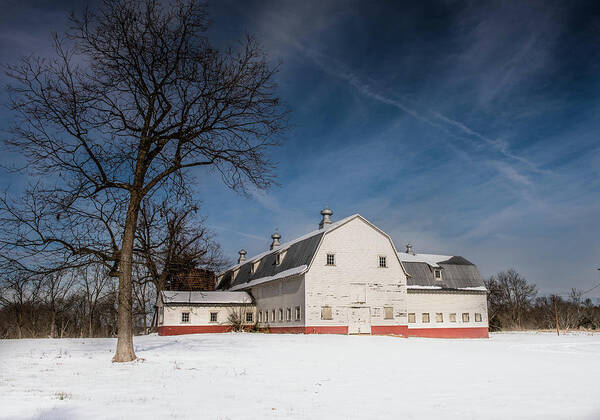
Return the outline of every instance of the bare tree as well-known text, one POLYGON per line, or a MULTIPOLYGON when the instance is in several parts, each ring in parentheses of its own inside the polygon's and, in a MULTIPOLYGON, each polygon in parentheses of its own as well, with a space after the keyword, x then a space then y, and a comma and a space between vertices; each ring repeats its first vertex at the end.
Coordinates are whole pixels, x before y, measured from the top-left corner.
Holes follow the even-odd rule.
POLYGON ((49 336, 53 339, 56 335, 56 329, 57 317, 61 314, 68 308, 69 304, 67 296, 72 291, 76 278, 75 271, 61 272, 53 273, 44 277, 41 284, 41 291, 42 299, 48 310, 49 314, 49 336))
POLYGON ((3 273, 0 279, 0 305, 8 308, 13 314, 15 322, 14 325, 17 331, 17 338, 22 338, 24 329, 29 325, 30 336, 34 338, 36 334, 35 321, 36 314, 35 308, 39 300, 41 282, 36 278, 25 272, 19 271, 12 271, 8 273, 3 273))
POLYGON ((25 58, 20 65, 9 66, 8 75, 15 81, 11 87, 11 106, 16 115, 13 133, 7 144, 27 157, 29 170, 45 180, 36 187, 37 194, 28 194, 29 205, 19 209, 6 200, 1 203, 5 217, 27 228, 29 236, 26 242, 6 241, 22 247, 29 245, 39 252, 69 253, 75 265, 91 260, 113 263, 114 273, 119 276, 118 339, 114 362, 135 360, 132 332, 132 270, 135 235, 142 201, 161 188, 174 194, 185 195, 191 178, 190 168, 212 168, 228 187, 242 191, 248 182, 262 189, 273 183, 273 165, 266 156, 266 149, 277 144, 286 126, 287 110, 275 96, 274 76, 277 68, 270 65, 256 41, 249 35, 233 49, 218 50, 206 37, 207 21, 206 5, 198 0, 163 2, 156 0, 104 0, 97 12, 86 11, 82 17, 71 17, 71 29, 65 38, 55 37, 56 60, 25 58), (105 235, 87 235, 85 219, 92 220, 90 226, 108 224, 105 235))
POLYGON ((521 330, 523 312, 530 306, 537 293, 535 285, 528 283, 514 268, 501 272, 490 278, 486 283, 489 292, 488 299, 489 306, 491 307, 491 316, 496 316, 498 312, 509 313, 511 323, 521 330))

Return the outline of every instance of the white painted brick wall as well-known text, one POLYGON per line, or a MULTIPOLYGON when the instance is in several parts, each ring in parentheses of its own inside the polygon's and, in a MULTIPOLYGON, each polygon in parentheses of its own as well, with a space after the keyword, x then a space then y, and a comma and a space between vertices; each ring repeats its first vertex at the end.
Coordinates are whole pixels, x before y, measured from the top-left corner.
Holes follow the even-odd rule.
POLYGON ((278 280, 265 284, 254 287, 251 290, 252 295, 255 299, 257 313, 262 310, 263 314, 263 322, 258 324, 261 326, 278 327, 297 327, 305 325, 304 306, 304 299, 305 295, 304 284, 304 276, 297 276, 289 279, 278 280), (300 306, 301 315, 300 320, 295 320, 295 310, 296 306, 300 306), (290 307, 292 317, 291 321, 285 321, 286 311, 290 307), (279 309, 282 309, 284 314, 284 321, 279 323, 278 316, 279 309), (269 314, 269 322, 264 322, 264 316, 266 310, 269 314), (276 317, 276 321, 271 320, 272 310, 275 310, 276 317))
POLYGON ((348 325, 348 308, 352 306, 362 306, 371 308, 371 325, 406 325, 407 319, 406 278, 389 238, 360 218, 355 218, 342 226, 325 234, 321 245, 309 270, 305 275, 306 299, 306 325, 311 326, 331 326, 348 325), (366 284, 366 303, 356 304, 351 297, 351 287, 353 283, 366 284), (333 320, 321 320, 321 306, 332 306, 333 320), (393 306, 394 319, 384 320, 384 306, 393 306), (335 266, 326 266, 326 257, 329 252, 335 254, 335 266), (379 268, 379 256, 386 256, 388 268, 379 268))
POLYGON ((488 327, 487 304, 487 299, 486 294, 466 294, 455 292, 441 293, 443 292, 414 292, 410 291, 408 294, 408 313, 415 313, 416 323, 409 323, 408 328, 445 328, 452 327, 456 328, 473 327, 488 327), (430 323, 422 323, 422 313, 430 313, 430 323), (436 313, 443 313, 443 323, 436 322, 436 313), (462 313, 469 313, 469 322, 466 323, 462 321, 462 313), (475 322, 475 313, 480 313, 482 316, 482 322, 475 322), (450 313, 456 313, 456 322, 450 322, 450 313))
MULTIPOLYGON (((252 312, 255 320, 256 318, 256 311, 254 305, 248 305, 243 307, 237 306, 228 306, 224 305, 212 306, 201 306, 197 305, 189 306, 180 305, 182 306, 171 305, 169 306, 163 306, 164 310, 164 316, 163 323, 158 326, 174 326, 193 325, 197 326, 218 325, 229 325, 228 318, 231 311, 239 311, 241 307, 243 312, 252 312), (188 323, 181 322, 181 312, 190 312, 190 319, 188 323), (210 322, 210 312, 217 312, 217 322, 210 322)), ((243 319, 245 320, 245 314, 243 319)))

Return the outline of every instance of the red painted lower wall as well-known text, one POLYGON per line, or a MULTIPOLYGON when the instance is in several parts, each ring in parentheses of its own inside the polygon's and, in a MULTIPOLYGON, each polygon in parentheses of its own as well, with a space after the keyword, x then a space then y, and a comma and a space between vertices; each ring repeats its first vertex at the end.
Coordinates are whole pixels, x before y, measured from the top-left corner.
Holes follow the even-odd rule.
POLYGON ((187 334, 208 333, 223 333, 231 331, 231 326, 223 325, 193 326, 195 325, 181 325, 179 326, 164 326, 158 327, 158 336, 177 335, 187 334))
MULTIPOLYGON (((410 329, 406 326, 395 326, 371 326, 371 335, 395 335, 407 337, 450 338, 489 338, 488 327, 460 328, 412 328, 410 329)), ((183 325, 177 326, 162 326, 158 328, 158 336, 206 333, 225 333, 231 331, 231 327, 226 325, 211 325, 205 326, 183 325)), ((299 327, 270 327, 267 331, 271 333, 293 333, 316 334, 348 334, 348 326, 323 326, 303 327, 299 327)))
POLYGON ((489 338, 488 327, 474 327, 472 328, 412 328, 408 329, 408 336, 413 337, 442 338, 489 338))
POLYGON ((371 335, 397 335, 401 336, 408 337, 408 327, 404 325, 375 326, 374 326, 372 324, 371 329, 371 335))
POLYGON ((348 326, 313 326, 311 327, 304 327, 304 334, 348 334, 348 326))

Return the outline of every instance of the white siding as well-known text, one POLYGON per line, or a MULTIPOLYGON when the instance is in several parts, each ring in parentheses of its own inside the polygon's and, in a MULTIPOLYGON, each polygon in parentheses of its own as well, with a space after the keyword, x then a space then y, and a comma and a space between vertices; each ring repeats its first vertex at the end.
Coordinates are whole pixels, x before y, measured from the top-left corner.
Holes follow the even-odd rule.
POLYGON ((415 313, 416 323, 409 323, 408 328, 453 328, 476 327, 488 327, 487 304, 487 299, 486 294, 463 293, 453 292, 431 292, 419 291, 419 292, 408 292, 408 313, 415 313), (430 313, 430 323, 422 323, 422 313, 430 313), (443 323, 436 322, 436 313, 443 313, 443 323), (469 323, 462 322, 462 313, 469 313, 469 323), (482 322, 475 322, 475 313, 480 313, 482 317, 482 322), (456 322, 450 322, 450 313, 456 313, 456 322))
POLYGON ((406 325, 406 277, 389 238, 384 234, 357 216, 343 225, 325 234, 309 270, 305 275, 306 293, 306 326, 348 326, 348 307, 370 307, 370 316, 372 325, 406 325), (333 320, 321 320, 321 306, 332 306, 333 320), (394 319, 384 319, 384 306, 393 307, 394 319), (327 266, 327 254, 335 254, 335 266, 327 266), (379 256, 386 256, 387 268, 379 268, 379 256))
MULTIPOLYGON (((176 305, 160 306, 164 309, 163 324, 158 326, 180 326, 189 325, 196 326, 219 325, 229 325, 228 318, 232 310, 238 313, 252 312, 255 320, 256 318, 256 311, 253 305, 238 306, 230 305, 208 306, 192 305, 194 306, 176 305), (189 322, 181 322, 181 312, 190 312, 189 322), (217 312, 217 322, 210 322, 210 312, 217 312)), ((243 319, 245 322, 245 314, 243 319)))
POLYGON ((304 321, 305 317, 304 298, 305 294, 304 285, 304 276, 302 275, 286 279, 278 280, 256 286, 251 289, 251 293, 255 299, 257 313, 262 310, 263 314, 263 321, 259 326, 282 327, 300 327, 305 325, 304 321), (269 322, 264 322, 264 312, 268 311, 270 318, 273 309, 277 315, 275 323, 269 318, 269 322), (301 314, 301 319, 296 322, 295 315, 295 310, 296 306, 300 306, 301 314), (286 312, 289 307, 292 312, 290 321, 285 321, 286 312), (283 322, 279 322, 279 309, 282 309, 284 313, 284 318, 283 322))

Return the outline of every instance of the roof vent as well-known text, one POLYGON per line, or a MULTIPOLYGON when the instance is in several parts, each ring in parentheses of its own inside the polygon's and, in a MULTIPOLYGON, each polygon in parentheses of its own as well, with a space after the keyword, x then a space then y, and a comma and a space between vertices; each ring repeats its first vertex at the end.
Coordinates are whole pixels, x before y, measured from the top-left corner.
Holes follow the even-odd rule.
POLYGON ((319 229, 323 229, 326 225, 330 225, 332 222, 330 217, 333 215, 333 211, 329 209, 327 205, 326 205, 325 209, 324 209, 319 213, 322 215, 322 219, 319 225, 319 229))
POLYGON ((413 254, 414 256, 413 248, 412 244, 408 243, 406 246, 406 253, 409 254, 413 254))
POLYGON ((271 235, 272 240, 273 240, 271 245, 270 248, 272 250, 277 248, 280 246, 280 242, 281 236, 277 231, 271 235))
POLYGON ((242 248, 239 252, 238 264, 245 262, 246 258, 246 256, 247 252, 243 249, 242 248))

